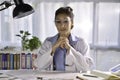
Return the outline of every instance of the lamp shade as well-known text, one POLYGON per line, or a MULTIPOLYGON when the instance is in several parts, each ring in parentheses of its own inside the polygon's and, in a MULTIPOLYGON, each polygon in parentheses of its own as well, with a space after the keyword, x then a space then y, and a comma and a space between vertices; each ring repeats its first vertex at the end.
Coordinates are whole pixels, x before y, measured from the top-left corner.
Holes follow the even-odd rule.
POLYGON ((16 6, 13 11, 13 18, 17 18, 15 19, 20 18, 26 16, 33 13, 34 12, 33 8, 29 5, 28 4, 24 4, 22 0, 14 0, 14 1, 16 5, 16 6))

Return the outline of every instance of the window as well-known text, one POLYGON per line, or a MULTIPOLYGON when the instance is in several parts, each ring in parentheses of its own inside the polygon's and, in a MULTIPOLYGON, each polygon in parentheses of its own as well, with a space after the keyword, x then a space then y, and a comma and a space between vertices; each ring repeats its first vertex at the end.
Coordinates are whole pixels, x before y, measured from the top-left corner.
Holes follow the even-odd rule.
POLYGON ((69 7, 70 5, 73 9, 75 17, 74 20, 74 24, 73 33, 80 37, 82 37, 86 39, 89 43, 92 43, 92 37, 93 23, 93 2, 72 2, 68 4, 69 7))
POLYGON ((13 19, 12 15, 13 7, 11 7, 3 11, 1 11, 0 16, 0 24, 1 22, 0 31, 1 29, 0 34, 0 41, 1 47, 10 46, 20 46, 21 44, 20 43, 20 39, 18 37, 14 36, 19 33, 20 30, 24 30, 28 31, 32 33, 32 15, 30 15, 26 17, 18 19, 13 19))
POLYGON ((20 40, 19 38, 15 36, 21 30, 27 30, 33 35, 39 37, 42 42, 44 41, 46 37, 55 35, 57 32, 54 22, 54 16, 55 10, 59 8, 61 6, 71 6, 73 9, 75 15, 74 22, 74 27, 72 31, 72 33, 76 34, 78 36, 85 38, 89 43, 90 44, 94 46, 94 44, 102 46, 115 46, 119 47, 120 43, 119 41, 120 39, 120 34, 119 36, 120 30, 119 26, 120 18, 120 3, 118 2, 101 2, 99 1, 97 2, 93 0, 94 1, 81 1, 77 0, 73 1, 64 1, 62 0, 58 1, 52 0, 48 0, 50 1, 38 1, 39 3, 33 4, 33 5, 35 9, 35 13, 32 14, 23 18, 17 19, 13 19, 12 14, 13 8, 14 8, 13 6, 8 9, 5 10, 0 12, 0 24, 1 22, 0 29, 0 44, 6 46, 5 43, 8 44, 8 42, 11 46, 11 43, 20 45, 20 40), (114 29, 114 34, 113 32, 114 29))
POLYGON ((99 11, 98 16, 99 16, 98 20, 99 18, 98 22, 99 20, 98 25, 98 44, 101 44, 107 46, 114 45, 116 46, 120 44, 118 42, 119 38, 118 40, 119 36, 119 33, 120 29, 119 31, 120 24, 119 26, 120 22, 119 24, 120 20, 119 22, 120 16, 120 3, 100 3, 98 4, 99 6, 99 11))

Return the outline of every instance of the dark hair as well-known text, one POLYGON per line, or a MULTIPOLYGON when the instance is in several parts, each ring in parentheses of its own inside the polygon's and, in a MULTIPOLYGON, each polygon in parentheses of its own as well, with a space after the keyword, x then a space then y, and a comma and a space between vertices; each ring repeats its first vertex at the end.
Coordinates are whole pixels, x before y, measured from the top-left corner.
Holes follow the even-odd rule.
MULTIPOLYGON (((74 14, 73 13, 73 9, 72 8, 68 6, 69 7, 60 7, 60 8, 56 10, 55 14, 55 18, 56 20, 56 16, 60 14, 65 14, 69 16, 71 19, 73 23, 74 14)), ((72 27, 73 29, 73 24, 72 27)))

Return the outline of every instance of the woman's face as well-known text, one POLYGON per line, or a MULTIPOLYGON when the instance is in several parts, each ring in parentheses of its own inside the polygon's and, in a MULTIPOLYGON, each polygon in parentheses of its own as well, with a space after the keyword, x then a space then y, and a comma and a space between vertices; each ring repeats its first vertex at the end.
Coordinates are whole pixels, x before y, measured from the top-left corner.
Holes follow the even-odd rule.
POLYGON ((70 17, 68 15, 64 14, 59 14, 56 16, 55 23, 55 24, 60 35, 69 35, 71 31, 71 27, 73 24, 73 22, 72 22, 70 17))

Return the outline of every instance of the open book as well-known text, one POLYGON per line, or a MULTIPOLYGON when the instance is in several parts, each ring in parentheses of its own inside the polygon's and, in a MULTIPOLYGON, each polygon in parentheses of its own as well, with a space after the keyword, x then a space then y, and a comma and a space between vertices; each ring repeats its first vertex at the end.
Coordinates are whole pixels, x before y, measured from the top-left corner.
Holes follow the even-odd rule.
POLYGON ((111 73, 112 72, 106 72, 97 70, 93 70, 92 72, 91 70, 91 74, 93 74, 99 77, 101 77, 105 79, 106 80, 120 80, 120 77, 111 73))

